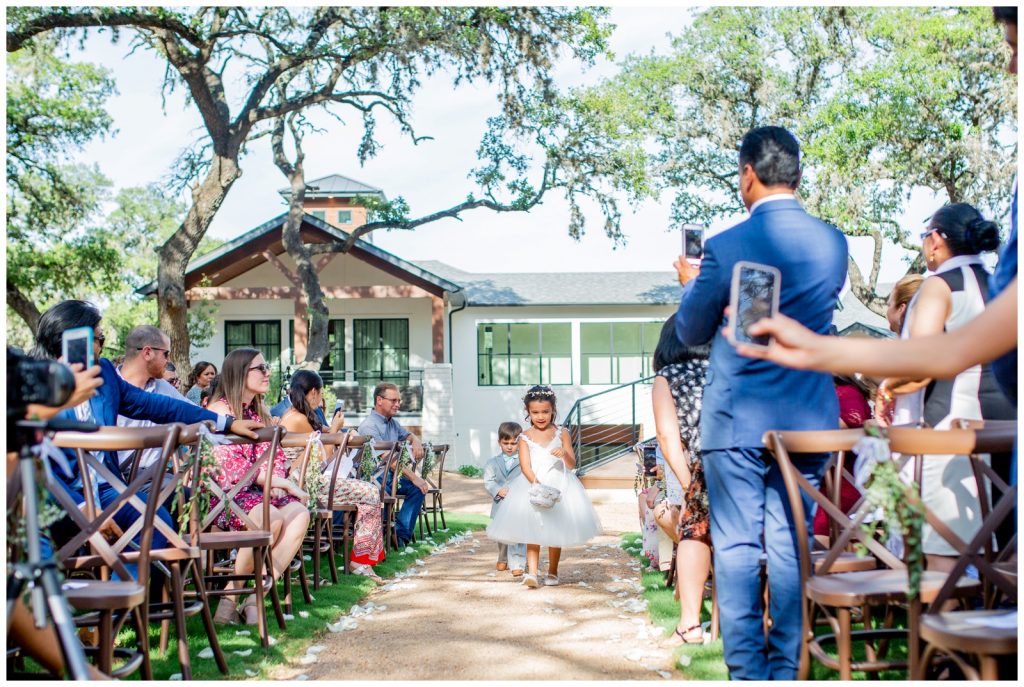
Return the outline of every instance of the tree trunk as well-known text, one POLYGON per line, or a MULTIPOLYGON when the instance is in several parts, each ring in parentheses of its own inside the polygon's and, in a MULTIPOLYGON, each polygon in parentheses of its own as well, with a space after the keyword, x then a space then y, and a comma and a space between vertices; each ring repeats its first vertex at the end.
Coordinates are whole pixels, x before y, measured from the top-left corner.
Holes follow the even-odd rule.
POLYGON ((34 302, 21 292, 19 288, 8 279, 7 282, 7 303, 24 321, 28 326, 34 337, 37 331, 38 324, 41 314, 34 302))
POLYGON ((181 371, 190 369, 190 342, 187 325, 188 306, 185 296, 185 274, 188 263, 206 232, 208 227, 231 187, 241 174, 236 157, 214 156, 210 170, 202 183, 193 189, 192 205, 183 223, 167 241, 157 250, 158 260, 157 281, 158 289, 159 326, 169 336, 171 344, 170 358, 181 371))
POLYGON ((288 163, 283 147, 285 123, 279 120, 271 138, 275 163, 288 180, 291 189, 288 215, 282 231, 282 242, 295 263, 310 320, 309 334, 304 359, 297 364, 299 368, 318 371, 327 355, 329 346, 328 331, 329 312, 316 268, 313 263, 309 249, 302 241, 301 227, 304 210, 305 181, 303 164, 304 156, 301 143, 301 136, 296 127, 291 126, 296 154, 295 165, 288 163))

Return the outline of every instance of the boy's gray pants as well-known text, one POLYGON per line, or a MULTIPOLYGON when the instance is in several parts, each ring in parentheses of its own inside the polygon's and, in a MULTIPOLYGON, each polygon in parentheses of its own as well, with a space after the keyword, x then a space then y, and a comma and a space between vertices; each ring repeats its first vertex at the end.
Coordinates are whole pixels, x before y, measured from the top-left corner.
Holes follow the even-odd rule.
POLYGON ((498 562, 507 562, 510 570, 524 570, 526 567, 526 547, 525 543, 521 543, 509 545, 502 543, 498 543, 498 562))

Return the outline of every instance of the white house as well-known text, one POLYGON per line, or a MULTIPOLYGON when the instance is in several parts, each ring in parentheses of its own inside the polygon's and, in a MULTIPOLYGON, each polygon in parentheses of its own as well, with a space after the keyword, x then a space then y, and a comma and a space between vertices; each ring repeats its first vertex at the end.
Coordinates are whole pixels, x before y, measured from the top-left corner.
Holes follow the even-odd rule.
MULTIPOLYGON (((551 384, 563 417, 578 398, 646 378, 663 321, 676 309, 681 290, 672 272, 570 273, 468 273, 438 261, 411 262, 360 239, 347 254, 333 253, 318 258, 317 265, 330 313, 330 353, 320 372, 338 396, 348 401, 348 419, 353 426, 370 410, 372 387, 381 380, 398 383, 404 400, 401 421, 435 443, 452 443, 448 466, 481 465, 497 451, 497 427, 503 420, 523 421, 522 395, 531 384, 551 384)), ((303 358, 307 339, 306 307, 292 261, 281 243, 283 214, 191 262, 186 273, 187 300, 215 303, 216 334, 204 349, 193 350, 193 361, 208 360, 218 365, 230 350, 244 346, 258 347, 274 368, 273 401, 291 365, 303 358)), ((307 244, 347 240, 346 226, 362 225, 366 216, 360 198, 383 195, 379 190, 336 174, 311 182, 302 232, 307 244)), ((629 426, 645 437, 651 436, 648 399, 639 403, 635 394, 618 402, 634 405, 629 426)), ((596 420, 590 425, 612 435, 627 425, 596 420)), ((155 282, 139 290, 146 295, 156 294, 155 282)))

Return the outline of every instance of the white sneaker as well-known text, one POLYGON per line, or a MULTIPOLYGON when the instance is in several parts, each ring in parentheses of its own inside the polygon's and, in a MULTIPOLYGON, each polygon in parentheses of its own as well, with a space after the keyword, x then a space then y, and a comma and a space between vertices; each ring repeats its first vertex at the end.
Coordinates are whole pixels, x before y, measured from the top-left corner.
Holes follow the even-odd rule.
POLYGON ((552 575, 548 574, 544 579, 543 584, 546 586, 557 586, 560 584, 560 580, 557 575, 552 575))
POLYGON ((538 587, 539 585, 538 581, 536 576, 532 574, 526 573, 523 577, 523 585, 528 588, 534 589, 538 587))

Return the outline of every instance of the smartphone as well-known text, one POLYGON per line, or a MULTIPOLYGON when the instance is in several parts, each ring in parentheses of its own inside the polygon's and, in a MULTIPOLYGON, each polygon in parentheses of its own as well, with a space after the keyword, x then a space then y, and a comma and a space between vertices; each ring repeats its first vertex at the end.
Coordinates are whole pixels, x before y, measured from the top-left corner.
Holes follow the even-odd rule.
POLYGON ((705 228, 698 225, 684 225, 683 230, 683 256, 689 260, 702 260, 704 252, 704 246, 705 228))
POLYGON ((344 410, 345 404, 345 399, 337 399, 333 414, 336 415, 344 410))
POLYGON ((741 343, 763 348, 769 345, 770 337, 766 335, 754 336, 748 333, 749 327, 761 319, 778 314, 781 283, 781 274, 778 269, 771 266, 745 261, 740 261, 734 265, 730 297, 730 316, 727 329, 727 337, 733 345, 741 343))
POLYGON ((653 444, 645 444, 643 447, 643 462, 644 474, 647 476, 654 476, 657 471, 657 447, 653 444))
POLYGON ((89 327, 77 327, 63 331, 62 337, 62 355, 66 364, 82 363, 86 368, 94 366, 93 351, 93 329, 89 327))

